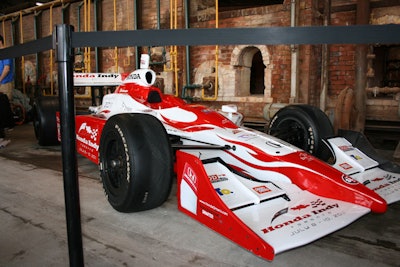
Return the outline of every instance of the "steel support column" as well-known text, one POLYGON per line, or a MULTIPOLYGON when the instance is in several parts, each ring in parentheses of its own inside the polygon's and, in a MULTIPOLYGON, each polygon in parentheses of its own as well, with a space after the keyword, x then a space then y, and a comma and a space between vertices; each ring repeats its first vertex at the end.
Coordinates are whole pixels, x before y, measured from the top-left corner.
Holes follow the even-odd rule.
POLYGON ((80 205, 78 179, 77 158, 76 147, 75 124, 74 91, 73 93, 73 66, 74 54, 71 40, 72 34, 72 26, 63 24, 55 26, 53 34, 53 47, 55 50, 58 67, 59 100, 60 104, 61 141, 64 185, 64 189, 66 217, 70 266, 84 266, 82 240, 80 212, 80 205))
MULTIPOLYGON (((363 132, 364 130, 366 115, 366 100, 367 62, 368 44, 360 44, 356 46, 355 60, 356 66, 355 73, 355 104, 357 112, 357 116, 354 127, 354 130, 358 131, 363 132)), ((369 24, 370 12, 370 1, 362 0, 358 0, 357 4, 356 25, 364 25, 369 24)))
MULTIPOLYGON (((323 44, 322 47, 322 52, 321 75, 321 84, 320 105, 320 109, 325 112, 326 112, 327 103, 329 79, 329 57, 330 59, 329 45, 327 44, 323 44)), ((325 0, 324 3, 323 24, 324 26, 328 26, 330 25, 331 13, 331 0, 325 0)))

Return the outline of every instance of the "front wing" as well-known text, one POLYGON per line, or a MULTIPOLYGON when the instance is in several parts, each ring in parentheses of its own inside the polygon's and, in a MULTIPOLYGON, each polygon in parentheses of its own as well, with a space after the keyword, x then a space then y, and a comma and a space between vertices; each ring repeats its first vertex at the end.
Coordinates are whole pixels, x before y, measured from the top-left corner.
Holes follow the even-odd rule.
POLYGON ((268 260, 272 260, 275 254, 300 246, 304 245, 344 227, 370 211, 370 209, 354 204, 315 195, 290 183, 257 182, 245 178, 231 170, 227 165, 215 158, 200 160, 192 151, 177 151, 178 201, 178 207, 181 211, 257 255, 268 260))

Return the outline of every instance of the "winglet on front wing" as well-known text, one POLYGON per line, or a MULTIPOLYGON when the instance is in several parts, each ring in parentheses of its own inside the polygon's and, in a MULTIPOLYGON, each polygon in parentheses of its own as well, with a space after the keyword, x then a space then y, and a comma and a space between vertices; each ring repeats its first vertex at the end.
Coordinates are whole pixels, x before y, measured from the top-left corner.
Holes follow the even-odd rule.
POLYGON ((275 254, 293 248, 304 245, 335 231, 349 224, 370 211, 368 208, 345 202, 322 197, 300 189, 293 184, 277 185, 269 183, 263 184, 244 181, 220 162, 204 163, 194 155, 178 150, 177 155, 178 195, 178 208, 184 213, 233 241, 244 248, 259 256, 268 260, 272 260, 275 254), (263 195, 271 194, 270 198, 263 195))

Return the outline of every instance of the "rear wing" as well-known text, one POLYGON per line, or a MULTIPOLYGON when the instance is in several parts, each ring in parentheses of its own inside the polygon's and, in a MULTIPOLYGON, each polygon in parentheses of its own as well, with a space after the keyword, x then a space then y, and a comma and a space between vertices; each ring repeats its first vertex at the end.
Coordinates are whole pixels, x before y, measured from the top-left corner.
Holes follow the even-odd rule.
POLYGON ((156 78, 156 74, 153 70, 149 69, 139 69, 129 73, 74 73, 73 77, 74 81, 74 86, 118 86, 124 83, 133 83, 138 85, 147 87, 152 86, 155 82, 156 78))
POLYGON ((116 73, 74 73, 73 76, 74 86, 119 86, 128 75, 129 74, 122 73, 124 74, 116 73))
POLYGON ((154 84, 156 75, 155 76, 155 72, 149 69, 149 61, 150 57, 146 54, 142 54, 140 61, 140 69, 136 70, 131 73, 74 73, 73 76, 74 86, 118 86, 122 84, 125 78, 127 82, 131 82, 147 86, 154 84))

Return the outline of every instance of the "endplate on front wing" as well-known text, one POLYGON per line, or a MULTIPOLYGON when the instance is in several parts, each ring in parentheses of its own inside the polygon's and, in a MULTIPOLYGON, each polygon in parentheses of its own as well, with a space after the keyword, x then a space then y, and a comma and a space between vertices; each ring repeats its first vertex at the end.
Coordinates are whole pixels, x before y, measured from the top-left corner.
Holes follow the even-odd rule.
POLYGON ((333 167, 349 175, 353 178, 378 194, 389 204, 400 201, 400 174, 388 171, 381 168, 379 162, 373 159, 368 155, 356 147, 346 139, 342 137, 335 137, 337 138, 327 139, 334 152, 336 157, 336 161, 333 167))

